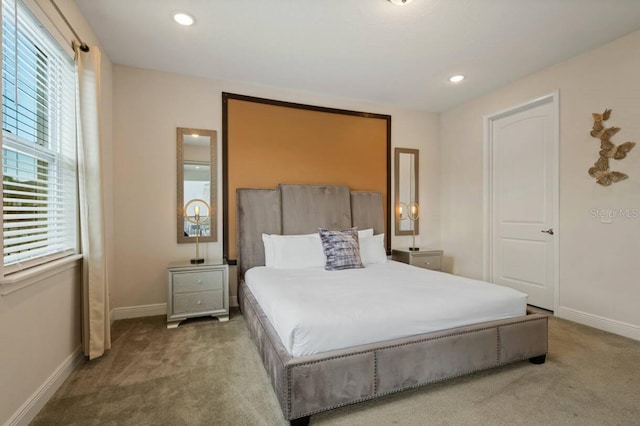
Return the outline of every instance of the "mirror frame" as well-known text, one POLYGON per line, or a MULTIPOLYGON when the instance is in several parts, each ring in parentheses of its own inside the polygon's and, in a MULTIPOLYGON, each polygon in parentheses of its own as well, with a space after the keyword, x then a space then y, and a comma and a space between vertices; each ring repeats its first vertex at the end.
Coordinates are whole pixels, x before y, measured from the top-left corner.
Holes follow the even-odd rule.
POLYGON ((184 236, 184 208, 185 204, 184 195, 184 135, 188 135, 197 134, 203 136, 209 136, 210 140, 209 148, 210 152, 209 160, 210 166, 210 192, 209 196, 210 204, 210 235, 198 238, 200 243, 213 242, 217 241, 217 177, 217 132, 214 130, 187 128, 178 127, 176 131, 177 187, 177 243, 195 243, 197 237, 184 236))
MULTIPOLYGON (((413 229, 407 230, 400 230, 400 213, 399 209, 400 197, 400 154, 414 154, 415 186, 414 200, 420 207, 419 200, 419 149, 399 148, 395 148, 394 153, 394 199, 395 235, 414 235, 413 229)), ((415 228, 415 235, 419 235, 419 225, 420 217, 412 223, 415 228)))

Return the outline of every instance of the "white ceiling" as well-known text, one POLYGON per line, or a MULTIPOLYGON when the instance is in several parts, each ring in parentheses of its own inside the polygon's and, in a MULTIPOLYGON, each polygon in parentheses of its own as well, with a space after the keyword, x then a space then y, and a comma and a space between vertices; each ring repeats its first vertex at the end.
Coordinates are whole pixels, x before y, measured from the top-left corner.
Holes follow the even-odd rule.
POLYGON ((606 43, 640 28, 640 0, 415 0, 407 6, 398 6, 383 0, 76 0, 113 62, 122 65, 286 88, 429 111, 444 111, 536 71, 606 43), (173 22, 172 14, 181 10, 195 16, 196 24, 191 27, 181 27, 173 22), (468 78, 455 86, 447 78, 457 73, 465 74, 468 78))

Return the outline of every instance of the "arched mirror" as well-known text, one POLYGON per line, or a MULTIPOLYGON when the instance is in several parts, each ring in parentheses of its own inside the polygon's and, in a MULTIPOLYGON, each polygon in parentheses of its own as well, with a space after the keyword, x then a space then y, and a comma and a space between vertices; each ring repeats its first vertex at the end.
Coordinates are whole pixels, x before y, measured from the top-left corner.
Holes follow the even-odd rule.
POLYGON ((417 149, 395 148, 395 173, 394 177, 395 183, 395 235, 414 235, 414 228, 416 236, 419 233, 419 187, 418 183, 419 179, 418 167, 419 161, 419 152, 417 149))
POLYGON ((198 236, 200 242, 217 242, 217 192, 216 131, 212 130, 184 128, 177 128, 177 243, 193 243, 198 236))

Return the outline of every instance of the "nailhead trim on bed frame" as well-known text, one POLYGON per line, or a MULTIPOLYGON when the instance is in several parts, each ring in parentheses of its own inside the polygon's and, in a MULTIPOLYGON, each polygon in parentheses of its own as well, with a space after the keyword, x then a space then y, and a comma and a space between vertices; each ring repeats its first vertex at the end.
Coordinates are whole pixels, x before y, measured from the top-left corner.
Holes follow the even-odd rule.
POLYGON ((498 365, 500 362, 500 355, 501 337, 500 330, 498 327, 496 330, 497 334, 496 343, 496 358, 498 365))
MULTIPOLYGON (((500 328, 535 321, 547 321, 546 317, 542 318, 538 317, 530 319, 523 319, 507 324, 477 328, 470 330, 460 331, 398 343, 383 346, 329 357, 312 361, 300 363, 292 367, 278 356, 279 361, 286 373, 287 393, 286 398, 285 417, 289 418, 292 412, 292 402, 291 398, 292 388, 291 370, 294 368, 321 363, 336 359, 345 358, 368 353, 373 353, 374 359, 373 385, 374 389, 373 395, 315 410, 309 411, 297 416, 296 418, 308 416, 329 410, 399 392, 473 373, 528 359, 529 355, 505 362, 500 359, 501 336, 500 328), (470 334, 492 329, 496 330, 497 335, 496 356, 496 363, 486 367, 472 369, 400 388, 378 393, 378 362, 377 355, 378 351, 416 344, 429 341, 439 340, 445 338, 470 334)), ((271 334, 276 334, 271 324, 265 324, 262 318, 269 321, 242 279, 239 288, 240 297, 245 299, 243 304, 245 310, 249 305, 275 352, 279 346, 291 359, 295 359, 286 350, 280 341, 276 342, 271 338, 271 334), (268 328, 274 333, 267 333, 268 328)), ((545 340, 545 355, 547 352, 547 344, 545 340)), ((279 392, 275 387, 274 391, 279 392)))
POLYGON ((378 369, 378 353, 376 350, 373 355, 374 355, 374 376, 373 378, 374 390, 373 394, 376 395, 378 394, 378 373, 377 375, 378 369))
MULTIPOLYGON (((306 365, 321 363, 325 361, 366 353, 374 352, 374 395, 325 408, 304 413, 301 417, 308 416, 333 409, 353 404, 404 391, 466 375, 473 373, 487 370, 521 361, 527 360, 531 357, 527 356, 513 361, 504 362, 500 361, 500 327, 507 327, 511 324, 496 327, 497 335, 496 364, 490 366, 485 368, 466 370, 462 372, 408 386, 380 393, 377 392, 377 352, 381 350, 434 340, 438 340, 443 338, 473 333, 494 328, 495 327, 486 327, 459 333, 453 333, 432 338, 427 338, 406 343, 386 346, 375 349, 338 356, 328 358, 307 363, 297 364, 296 367, 306 365)), ((518 321, 512 324, 517 324, 534 321, 540 321, 540 319, 526 320, 518 321)), ((290 393, 291 389, 290 378, 290 373, 288 378, 289 382, 288 388, 290 393)), ((291 412, 291 401, 289 396, 289 412, 291 412)), ((292 369, 287 368, 288 372, 292 369)))

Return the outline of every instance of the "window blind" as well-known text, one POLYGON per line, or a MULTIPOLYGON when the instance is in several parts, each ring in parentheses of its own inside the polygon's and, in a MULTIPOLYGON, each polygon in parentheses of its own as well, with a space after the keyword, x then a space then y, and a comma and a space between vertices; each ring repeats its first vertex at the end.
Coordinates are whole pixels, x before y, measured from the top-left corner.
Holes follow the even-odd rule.
POLYGON ((3 235, 4 275, 77 252, 77 200, 76 167, 75 94, 74 63, 19 0, 2 0, 2 125, 3 235))

